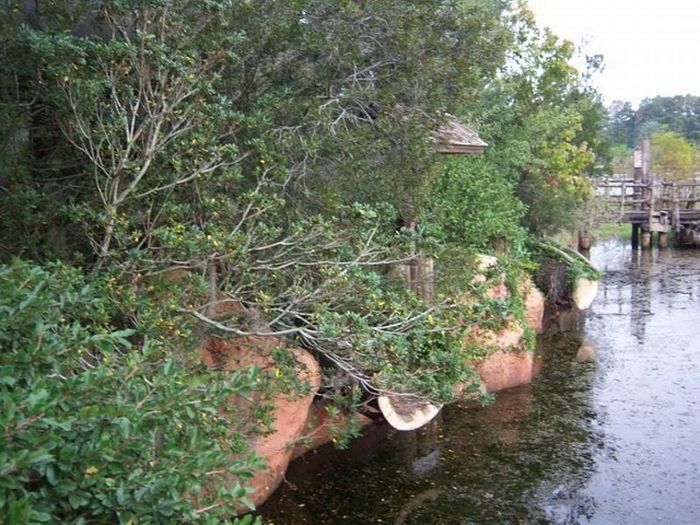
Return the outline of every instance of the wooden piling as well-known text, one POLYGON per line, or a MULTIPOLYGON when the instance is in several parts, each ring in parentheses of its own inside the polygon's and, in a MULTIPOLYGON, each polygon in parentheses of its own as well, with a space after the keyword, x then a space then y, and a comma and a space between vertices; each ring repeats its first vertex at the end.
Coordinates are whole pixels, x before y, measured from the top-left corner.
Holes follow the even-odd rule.
MULTIPOLYGON (((640 203, 642 199, 642 179, 643 153, 641 147, 634 150, 634 168, 633 175, 634 179, 633 184, 633 194, 634 210, 642 209, 640 203)), ((636 250, 640 245, 640 225, 632 223, 632 248, 636 250)))
POLYGON ((641 157, 641 181, 643 185, 643 197, 642 210, 646 211, 646 223, 642 226, 641 247, 643 250, 652 248, 652 229, 654 214, 654 194, 650 167, 651 163, 650 148, 650 141, 647 139, 642 142, 641 157))
POLYGON ((639 248, 640 238, 640 228, 638 224, 632 224, 632 235, 631 237, 632 249, 635 250, 639 248))
POLYGON ((420 257, 419 274, 420 283, 419 294, 425 301, 426 303, 430 305, 434 304, 435 293, 434 290, 434 262, 433 258, 421 253, 420 257))
POLYGON ((625 203, 627 190, 626 187, 624 180, 621 184, 621 190, 620 211, 620 216, 622 217, 624 216, 625 208, 625 203))
POLYGON ((674 241, 677 246, 679 244, 681 228, 680 209, 680 198, 678 185, 673 181, 672 188, 673 210, 672 224, 672 228, 674 233, 674 241))
POLYGON ((579 251, 589 251, 591 247, 592 243, 592 236, 590 232, 586 230, 582 230, 578 232, 578 247, 579 251))

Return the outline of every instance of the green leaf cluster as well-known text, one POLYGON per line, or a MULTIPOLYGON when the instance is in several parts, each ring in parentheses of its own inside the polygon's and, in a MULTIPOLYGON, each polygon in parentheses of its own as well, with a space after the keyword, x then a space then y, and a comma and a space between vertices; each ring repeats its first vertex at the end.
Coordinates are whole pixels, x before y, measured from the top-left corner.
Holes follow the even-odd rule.
POLYGON ((693 178, 695 172, 700 164, 700 153, 695 146, 678 133, 668 131, 664 132, 658 132, 651 135, 651 169, 656 176, 668 181, 689 180, 693 178))
POLYGON ((41 523, 218 523, 238 505, 246 503, 246 490, 241 486, 260 465, 257 459, 243 455, 247 447, 235 411, 226 408, 232 396, 248 395, 256 386, 257 370, 229 374, 183 367, 157 342, 130 329, 116 330, 110 323, 114 310, 100 290, 100 282, 87 282, 79 270, 56 264, 44 267, 17 261, 0 269, 0 449, 0 513, 8 524, 41 523))

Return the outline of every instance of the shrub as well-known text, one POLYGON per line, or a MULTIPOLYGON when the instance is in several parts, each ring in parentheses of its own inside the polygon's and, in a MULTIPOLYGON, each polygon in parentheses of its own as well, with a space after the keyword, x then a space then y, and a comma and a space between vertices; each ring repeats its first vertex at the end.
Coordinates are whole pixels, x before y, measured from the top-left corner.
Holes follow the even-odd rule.
POLYGON ((523 205, 515 196, 513 188, 498 171, 483 158, 453 158, 445 161, 443 168, 436 178, 431 188, 430 200, 432 207, 426 219, 437 230, 437 234, 443 241, 481 252, 492 252, 494 243, 507 245, 513 250, 518 250, 525 238, 526 232, 519 224, 526 210, 523 205))
POLYGON ((56 264, 44 267, 17 261, 0 268, 0 514, 7 524, 42 523, 220 523, 223 516, 231 513, 236 505, 249 504, 241 483, 222 483, 234 479, 244 482, 259 465, 255 457, 241 458, 246 445, 231 409, 225 402, 234 394, 245 395, 256 385, 257 370, 229 374, 178 365, 161 344, 132 330, 117 330, 109 323, 112 312, 98 281, 89 284, 79 270, 56 264))

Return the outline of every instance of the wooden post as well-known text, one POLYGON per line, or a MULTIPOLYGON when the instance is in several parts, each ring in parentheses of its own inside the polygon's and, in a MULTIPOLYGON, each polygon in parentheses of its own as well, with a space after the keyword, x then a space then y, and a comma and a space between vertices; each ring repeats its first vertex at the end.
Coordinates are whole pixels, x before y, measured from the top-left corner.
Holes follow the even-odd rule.
POLYGON ((643 190, 643 198, 642 209, 647 212, 646 219, 646 224, 642 225, 643 232, 641 236, 641 249, 647 249, 651 248, 651 236, 654 210, 653 187, 651 179, 650 162, 650 141, 646 138, 642 143, 641 158, 642 162, 641 171, 641 178, 644 185, 643 190))
POLYGON ((659 232, 658 235, 658 245, 660 249, 664 249, 668 247, 668 233, 666 232, 659 232))
POLYGON ((428 257, 422 252, 419 257, 419 277, 420 281, 419 290, 419 294, 426 303, 430 305, 434 304, 434 261, 432 257, 428 257))
MULTIPOLYGON (((421 281, 421 271, 423 254, 419 251, 411 260, 398 264, 392 265, 389 271, 391 276, 401 280, 405 283, 407 287, 414 291, 417 295, 421 296, 422 292, 421 281)), ((410 230, 415 230, 416 222, 411 220, 406 227, 410 230)), ((431 262, 431 271, 432 269, 432 260, 431 262)))
POLYGON ((678 193, 678 188, 676 182, 672 182, 672 195, 673 209, 672 226, 674 230, 678 230, 680 225, 680 199, 678 193))
POLYGON ((648 188, 649 204, 647 217, 648 225, 648 229, 651 233, 653 224, 654 216, 654 205, 653 207, 654 199, 654 186, 650 183, 648 188))
POLYGON ((580 230, 578 233, 578 247, 579 251, 583 251, 586 252, 590 250, 592 242, 592 238, 591 233, 587 230, 580 230))
MULTIPOLYGON (((634 152, 634 170, 633 174, 634 182, 634 188, 633 197, 636 201, 640 199, 641 197, 642 171, 642 150, 638 147, 634 152)), ((639 203, 635 202, 635 209, 639 209, 639 203)))
POLYGON ((626 186, 624 180, 621 184, 621 192, 620 213, 620 217, 624 219, 624 212, 626 196, 626 186))
MULTIPOLYGON (((412 290, 428 304, 434 303, 434 261, 421 250, 416 255, 406 266, 406 274, 408 287, 412 290)), ((409 226, 410 230, 415 230, 416 225, 416 221, 410 221, 409 226)))
POLYGON ((696 186, 694 183, 691 187, 691 198, 690 202, 688 206, 689 209, 695 209, 695 194, 696 186))
POLYGON ((410 271, 409 276, 409 286, 416 294, 420 295, 420 269, 421 263, 419 254, 412 259, 409 267, 410 271))
POLYGON ((672 182, 672 204, 673 208, 672 223, 672 229, 674 236, 674 242, 677 247, 680 243, 680 234, 681 230, 680 217, 680 197, 679 192, 680 190, 676 182, 672 182))
MULTIPOLYGON (((641 248, 644 250, 652 248, 652 230, 654 211, 652 206, 647 206, 645 211, 647 212, 644 224, 641 225, 641 248)), ((653 202, 653 186, 649 185, 648 188, 648 202, 653 202)))
MULTIPOLYGON (((634 152, 634 170, 633 175, 634 179, 633 190, 633 210, 640 210, 641 206, 640 202, 642 197, 642 150, 638 147, 634 152)), ((632 249, 638 249, 640 242, 640 224, 632 224, 632 249)))
POLYGON ((651 195, 652 187, 650 164, 650 141, 647 139, 642 142, 642 158, 641 181, 644 185, 643 192, 643 198, 645 202, 642 205, 642 209, 653 209, 653 196, 651 195))
MULTIPOLYGON (((649 139, 645 139, 642 144, 642 169, 641 173, 642 179, 642 183, 650 187, 652 181, 651 178, 651 170, 650 166, 651 158, 651 147, 649 139)), ((653 208, 653 203, 650 202, 650 204, 653 208)))

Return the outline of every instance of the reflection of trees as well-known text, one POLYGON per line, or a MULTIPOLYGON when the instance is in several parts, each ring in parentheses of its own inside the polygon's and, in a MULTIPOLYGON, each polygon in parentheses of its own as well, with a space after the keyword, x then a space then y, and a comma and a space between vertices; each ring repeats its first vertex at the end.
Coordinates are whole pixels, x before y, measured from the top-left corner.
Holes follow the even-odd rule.
POLYGON ((571 360, 580 340, 578 333, 557 336, 557 343, 551 342, 542 375, 533 386, 501 393, 495 405, 488 409, 465 413, 457 408, 446 411, 443 419, 446 431, 444 450, 453 452, 452 457, 444 457, 438 485, 444 492, 435 504, 417 511, 408 523, 436 522, 450 523, 457 516, 463 516, 466 523, 574 522, 594 514, 593 502, 582 493, 594 467, 593 450, 597 438, 589 426, 594 414, 589 394, 591 375, 581 366, 572 366, 571 360))
POLYGON ((430 423, 415 432, 404 432, 398 434, 398 451, 403 463, 410 466, 411 473, 417 478, 422 478, 429 475, 440 466, 441 452, 440 437, 442 426, 441 422, 442 418, 439 413, 430 423))

